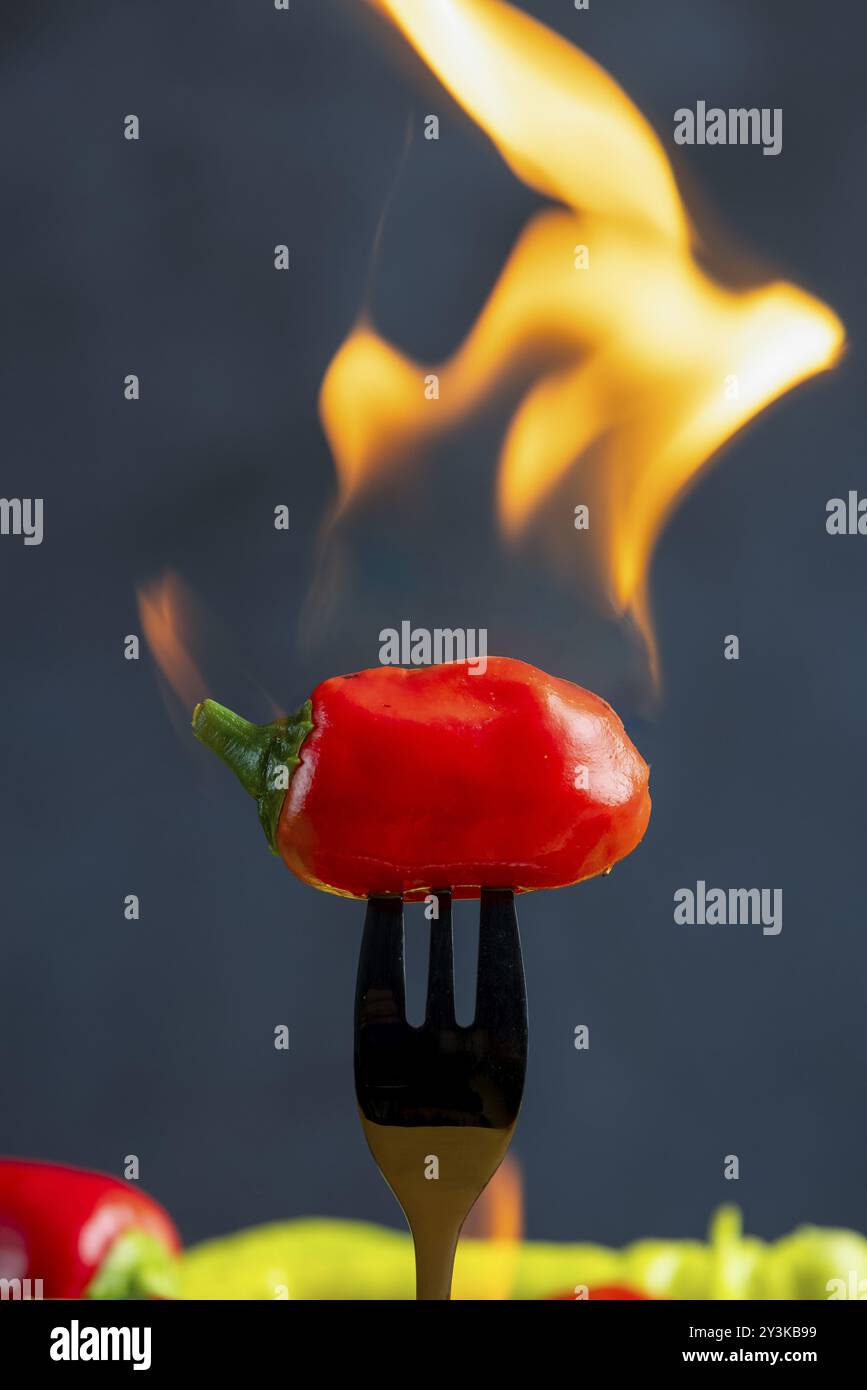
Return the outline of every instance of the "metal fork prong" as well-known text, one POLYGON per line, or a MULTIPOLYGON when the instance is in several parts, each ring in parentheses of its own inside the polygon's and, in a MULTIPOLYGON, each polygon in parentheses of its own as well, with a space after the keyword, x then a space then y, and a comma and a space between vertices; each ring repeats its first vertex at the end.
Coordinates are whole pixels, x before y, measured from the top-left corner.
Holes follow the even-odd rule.
POLYGON ((482 889, 480 896, 480 922, 475 1014, 474 1027, 497 1033, 503 1038, 508 1034, 515 1045, 526 1049, 527 1025, 527 1007, 523 963, 514 894, 511 890, 482 889))
POLYGON ((431 920, 427 998, 425 1024, 437 1028, 447 1028, 455 1026, 452 915, 452 905, 451 892, 438 890, 435 894, 438 905, 438 917, 431 920))
POLYGON ((356 1029, 373 1024, 384 1024, 405 1021, 405 983, 403 901, 397 897, 371 897, 368 901, 356 985, 356 1029))

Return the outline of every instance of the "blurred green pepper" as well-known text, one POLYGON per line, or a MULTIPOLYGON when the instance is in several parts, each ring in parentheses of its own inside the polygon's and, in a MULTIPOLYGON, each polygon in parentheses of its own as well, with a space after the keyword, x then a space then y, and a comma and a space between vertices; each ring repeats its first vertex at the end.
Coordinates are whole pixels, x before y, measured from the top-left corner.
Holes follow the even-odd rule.
MULTIPOLYGON (((464 1239, 460 1243, 455 1271, 454 1298, 537 1300, 581 1285, 625 1285, 656 1297, 679 1299, 822 1299, 853 1296, 837 1289, 857 1290, 867 1278, 867 1239, 850 1231, 805 1227, 772 1244, 742 1234, 740 1213, 733 1207, 723 1207, 712 1220, 708 1242, 681 1240, 641 1240, 619 1251, 592 1244, 559 1244, 464 1239)), ((363 1223, 305 1220, 260 1227, 191 1247, 182 1258, 181 1297, 196 1299, 407 1300, 415 1298, 415 1273, 410 1236, 363 1223)))

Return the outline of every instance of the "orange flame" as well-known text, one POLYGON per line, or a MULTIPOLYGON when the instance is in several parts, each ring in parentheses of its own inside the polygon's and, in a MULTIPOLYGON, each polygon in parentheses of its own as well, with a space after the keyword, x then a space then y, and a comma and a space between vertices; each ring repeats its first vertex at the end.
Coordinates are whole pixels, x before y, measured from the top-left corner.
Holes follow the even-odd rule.
POLYGON ((207 686, 189 651, 184 635, 187 624, 184 616, 191 610, 191 596, 177 576, 167 573, 161 578, 137 591, 138 606, 145 638, 161 672, 171 687, 189 709, 207 694, 207 686))
POLYGON ((523 1188, 521 1170, 517 1160, 508 1154, 477 1201, 463 1227, 462 1236, 472 1238, 476 1245, 459 1244, 454 1276, 453 1297, 457 1300, 482 1297, 487 1301, 507 1300, 511 1297, 520 1257, 523 1232, 523 1188), (479 1244, 483 1240, 496 1246, 496 1258, 493 1262, 479 1244), (484 1268, 485 1278, 480 1278, 480 1268, 484 1268))
POLYGON ((431 369, 394 350, 364 319, 340 347, 323 380, 319 409, 337 466, 337 517, 419 444, 462 422, 513 373, 532 367, 536 375, 508 426, 497 473, 497 510, 505 536, 516 540, 577 463, 593 460, 578 500, 592 505, 590 532, 600 573, 617 611, 632 613, 645 637, 654 677, 658 666, 647 603, 647 576, 656 539, 674 505, 705 462, 742 426, 785 391, 836 361, 843 347, 843 325, 829 308, 791 284, 779 282, 746 291, 729 289, 712 279, 693 257, 695 239, 666 154, 650 126, 618 85, 597 64, 547 28, 500 0, 369 0, 396 25, 462 107, 490 137, 506 162, 523 183, 567 207, 544 210, 528 222, 470 333, 450 359, 431 369))
POLYGON ((475 1238, 502 1241, 520 1241, 523 1234, 523 1187, 521 1169, 516 1159, 508 1153, 475 1204, 463 1228, 463 1235, 475 1238))

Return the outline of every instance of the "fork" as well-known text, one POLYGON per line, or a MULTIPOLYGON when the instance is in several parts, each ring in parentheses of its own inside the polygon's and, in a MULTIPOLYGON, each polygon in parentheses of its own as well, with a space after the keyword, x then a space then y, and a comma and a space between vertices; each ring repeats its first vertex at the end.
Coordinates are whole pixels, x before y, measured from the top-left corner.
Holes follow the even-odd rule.
POLYGON ((467 1214, 505 1156, 515 1127, 523 1091, 527 1056, 527 1013, 523 963, 513 891, 483 888, 481 900, 475 1018, 470 1026, 459 1026, 455 1020, 451 892, 437 891, 438 917, 432 919, 425 1023, 416 1028, 406 1021, 403 902, 401 897, 370 897, 368 902, 356 984, 354 1061, 356 1093, 364 1132, 377 1165, 402 1208, 412 1233, 416 1260, 416 1299, 449 1300, 457 1242, 467 1214))

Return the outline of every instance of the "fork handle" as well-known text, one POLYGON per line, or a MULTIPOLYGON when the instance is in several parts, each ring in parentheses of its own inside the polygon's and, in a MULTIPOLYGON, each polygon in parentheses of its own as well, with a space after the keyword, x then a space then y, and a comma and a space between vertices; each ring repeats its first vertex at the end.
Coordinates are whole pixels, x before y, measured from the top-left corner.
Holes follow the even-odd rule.
POLYGON ((460 1227, 454 1229, 441 1226, 413 1231, 416 1267, 416 1301, 450 1301, 454 1264, 460 1227))

